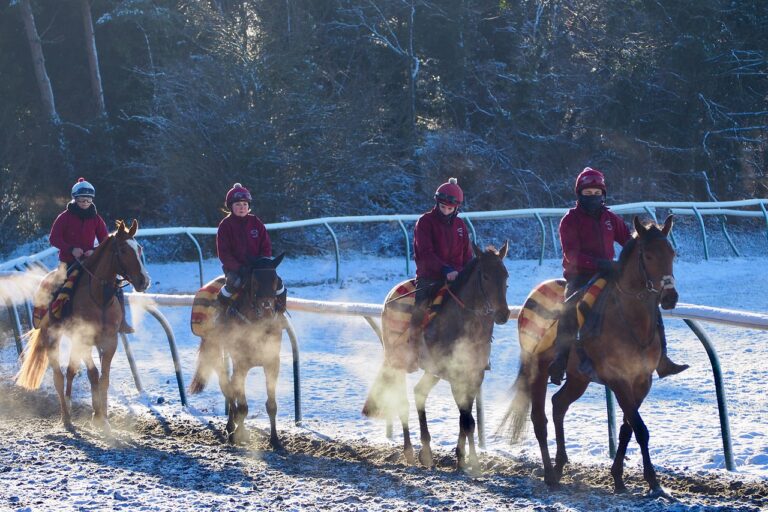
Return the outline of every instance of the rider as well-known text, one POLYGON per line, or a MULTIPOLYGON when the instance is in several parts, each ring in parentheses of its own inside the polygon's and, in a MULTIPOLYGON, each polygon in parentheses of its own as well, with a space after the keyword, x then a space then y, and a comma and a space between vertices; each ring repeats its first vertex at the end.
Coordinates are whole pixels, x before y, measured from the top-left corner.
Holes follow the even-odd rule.
MULTIPOLYGON (((266 228, 262 221, 256 216, 250 213, 250 205, 252 201, 252 197, 249 191, 239 183, 235 183, 227 193, 225 199, 226 210, 230 212, 219 224, 216 237, 217 253, 222 265, 226 281, 217 298, 229 315, 233 315, 236 311, 233 307, 232 295, 243 286, 251 262, 261 257, 272 257, 271 241, 266 228)), ((285 311, 287 291, 283 291, 277 298, 276 307, 279 312, 285 311)))
MULTIPOLYGON (((582 288, 598 273, 610 278, 614 268, 614 241, 623 247, 631 238, 630 230, 623 220, 605 206, 606 187, 604 176, 599 170, 587 167, 578 175, 575 186, 575 192, 577 196, 577 206, 569 210, 560 222, 559 231, 563 253, 564 276, 566 280, 565 297, 570 297, 582 288)), ((578 330, 576 308, 577 299, 565 302, 563 312, 559 322, 555 344, 556 355, 549 367, 548 372, 552 382, 557 385, 561 384, 566 368, 571 346, 578 330)), ((688 368, 688 365, 679 365, 668 359, 666 339, 661 314, 657 314, 658 326, 661 343, 662 353, 657 369, 659 377, 676 374, 688 368)))
MULTIPOLYGON (((94 251, 95 241, 102 242, 108 236, 107 227, 102 217, 98 214, 94 202, 95 188, 81 176, 71 189, 72 200, 68 203, 66 208, 55 220, 52 226, 49 238, 51 245, 59 249, 59 272, 63 281, 69 268, 74 264, 81 264, 83 259, 92 255, 94 251)), ((134 329, 128 324, 126 317, 124 294, 122 288, 117 288, 116 294, 124 316, 118 332, 127 333, 133 333, 134 329)))
POLYGON ((411 318, 409 342, 417 347, 422 333, 422 324, 431 299, 445 281, 452 282, 457 278, 458 274, 473 257, 473 253, 470 243, 467 228, 463 220, 457 217, 464 195, 455 178, 451 178, 446 182, 439 186, 434 195, 436 203, 432 210, 423 214, 416 223, 414 230, 414 252, 416 267, 416 282, 415 303, 411 318))

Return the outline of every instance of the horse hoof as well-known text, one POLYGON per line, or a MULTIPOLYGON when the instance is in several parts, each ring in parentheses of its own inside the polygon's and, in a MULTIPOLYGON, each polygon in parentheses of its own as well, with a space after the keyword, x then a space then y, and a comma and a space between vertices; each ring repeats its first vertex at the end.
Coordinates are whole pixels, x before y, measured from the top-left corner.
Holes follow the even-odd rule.
POLYGON ((671 502, 678 501, 660 486, 657 487, 653 488, 648 492, 646 496, 652 499, 663 498, 671 502))
POLYGON ((424 467, 428 468, 432 468, 434 464, 432 455, 431 450, 422 448, 419 452, 419 461, 424 467))
POLYGON ((615 485, 614 492, 617 495, 626 494, 628 491, 627 487, 623 484, 619 484, 621 485, 615 485))
POLYGON ((413 448, 409 448, 404 450, 404 454, 405 460, 407 465, 414 465, 415 463, 415 459, 414 452, 413 448))
POLYGON ((277 452, 282 453, 286 452, 286 450, 281 442, 277 436, 270 438, 270 446, 273 450, 277 452))

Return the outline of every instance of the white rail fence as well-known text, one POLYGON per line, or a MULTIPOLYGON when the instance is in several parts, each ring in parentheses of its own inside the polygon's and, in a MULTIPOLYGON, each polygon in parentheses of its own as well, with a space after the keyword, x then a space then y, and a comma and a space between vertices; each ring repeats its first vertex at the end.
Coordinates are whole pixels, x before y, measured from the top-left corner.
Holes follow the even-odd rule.
MULTIPOLYGON (((657 221, 656 209, 665 209, 677 215, 694 216, 699 222, 705 259, 709 259, 709 242, 703 216, 719 216, 724 236, 736 256, 741 255, 727 230, 726 217, 747 217, 764 219, 768 237, 768 199, 750 199, 748 200, 712 202, 649 202, 631 203, 611 206, 612 211, 622 215, 646 215, 657 221)), ((399 215, 345 216, 292 221, 266 224, 266 228, 271 231, 324 226, 332 239, 336 263, 336 281, 340 280, 340 251, 338 239, 332 225, 364 223, 398 223, 404 238, 405 274, 410 275, 411 246, 409 232, 404 223, 417 221, 419 214, 399 215)), ((560 254, 559 242, 554 222, 567 212, 568 208, 533 208, 527 209, 474 212, 462 212, 461 217, 466 221, 475 241, 479 242, 474 224, 478 221, 530 218, 537 221, 541 235, 539 263, 543 261, 547 240, 547 230, 555 253, 560 254), (546 217, 548 226, 543 222, 546 217)), ((203 252, 196 236, 215 236, 217 228, 211 227, 170 227, 140 229, 137 237, 173 236, 186 236, 193 242, 198 254, 200 286, 204 283, 203 268, 203 252)), ((58 252, 54 247, 40 252, 0 263, 0 271, 25 270, 37 265, 45 266, 45 261, 58 252)), ((672 242, 676 244, 673 233, 672 242)))

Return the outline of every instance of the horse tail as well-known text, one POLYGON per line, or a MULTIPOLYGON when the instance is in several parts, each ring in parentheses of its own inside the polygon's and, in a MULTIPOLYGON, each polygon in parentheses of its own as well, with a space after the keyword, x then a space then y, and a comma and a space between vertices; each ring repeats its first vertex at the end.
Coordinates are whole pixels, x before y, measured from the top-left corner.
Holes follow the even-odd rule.
POLYGON ((189 392, 192 394, 198 394, 204 390, 211 374, 221 361, 222 354, 220 346, 216 343, 204 337, 203 337, 198 351, 197 364, 194 376, 189 386, 189 392))
POLYGON ((517 377, 512 387, 514 394, 506 412, 496 433, 498 435, 505 435, 509 440, 510 444, 515 444, 523 438, 524 428, 529 418, 531 407, 531 382, 534 376, 533 372, 537 368, 536 361, 536 355, 528 352, 521 352, 521 362, 517 377))
POLYGON ((22 363, 21 368, 15 377, 16 384, 28 390, 34 390, 39 388, 48 365, 48 354, 47 333, 43 328, 31 330, 24 336, 28 338, 28 342, 20 357, 22 363))
POLYGON ((395 414, 399 414, 404 400, 407 402, 407 397, 405 385, 405 370, 396 368, 392 366, 385 360, 378 374, 371 387, 362 410, 362 414, 367 417, 385 419, 389 419, 395 414))

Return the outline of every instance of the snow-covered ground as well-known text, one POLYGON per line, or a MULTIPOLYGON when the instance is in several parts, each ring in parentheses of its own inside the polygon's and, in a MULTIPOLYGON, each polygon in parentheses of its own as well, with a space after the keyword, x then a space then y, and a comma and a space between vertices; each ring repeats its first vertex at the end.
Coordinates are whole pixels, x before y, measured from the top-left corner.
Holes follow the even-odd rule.
MULTIPOLYGON (((651 434, 651 457, 660 472, 728 481, 767 483, 768 477, 768 400, 764 391, 768 374, 768 332, 705 323, 723 366, 737 475, 726 472, 711 366, 701 343, 680 319, 666 320, 671 358, 692 365, 685 373, 655 383, 641 411, 651 434)), ((396 455, 402 439, 398 425, 392 444, 386 439, 383 422, 362 418, 360 410, 383 353, 376 335, 364 319, 295 312, 290 317, 300 342, 303 426, 293 427, 293 388, 290 344, 285 336, 278 399, 278 427, 290 438, 287 457, 309 457, 297 452, 304 442, 340 443, 363 452, 368 445, 396 455)), ((328 466, 329 475, 307 460, 313 483, 301 478, 280 480, 284 497, 277 508, 296 509, 326 506, 348 509, 463 508, 491 509, 509 507, 581 509, 639 507, 634 498, 614 498, 596 505, 587 499, 565 502, 541 489, 538 476, 527 474, 522 490, 501 492, 486 481, 476 503, 471 500, 477 486, 464 479, 442 481, 436 485, 468 487, 450 500, 422 495, 415 484, 427 471, 393 464, 383 482, 369 474, 377 463, 363 456, 339 467, 328 466), (372 489, 353 499, 336 502, 305 500, 302 495, 321 492, 323 478, 331 491, 347 495, 349 486, 360 489, 368 477, 372 489), (526 501, 489 499, 488 492, 504 497, 519 491, 526 501), (338 471, 359 475, 339 477, 338 471)), ((110 397, 113 414, 119 417, 152 417, 199 426, 211 425, 212 432, 223 429, 223 400, 214 381, 202 395, 190 396, 188 409, 181 406, 170 353, 162 329, 152 317, 134 312, 133 322, 138 332, 130 339, 146 395, 137 394, 122 348, 114 361, 110 397)), ((404 259, 363 256, 341 262, 342 283, 333 282, 335 263, 332 258, 286 259, 279 269, 294 298, 380 303, 390 288, 405 277, 404 259)), ((676 261, 675 273, 681 302, 762 312, 768 311, 767 258, 732 258, 704 262, 676 261)), ((491 371, 487 374, 484 389, 487 442, 486 457, 495 461, 521 462, 527 471, 538 464, 539 452, 532 431, 520 445, 512 447, 492 435, 508 403, 509 388, 517 372, 519 351, 515 321, 495 329, 491 371)), ((565 424, 568 453, 575 468, 589 468, 608 477, 609 463, 604 389, 594 384, 569 411, 565 424)), ((236 509, 238 504, 224 501, 201 480, 200 488, 173 487, 174 503, 162 503, 163 493, 147 490, 146 500, 139 491, 127 498, 117 480, 112 484, 93 474, 108 499, 102 506, 136 508, 236 509), (179 490, 191 492, 195 497, 183 497, 179 490)), ((50 486, 67 475, 48 464, 36 440, 8 442, 1 438, 0 474, 20 476, 27 471, 39 485, 50 486), (38 463, 51 472, 50 481, 36 467, 38 463)), ((426 404, 434 447, 446 454, 452 452, 458 430, 458 414, 447 384, 441 383, 432 392, 426 404)), ((521 304, 534 283, 560 275, 559 261, 505 261, 510 272, 508 303, 521 304)), ((167 263, 148 266, 154 282, 150 293, 192 293, 197 287, 197 263, 167 263)), ((190 332, 188 307, 160 308, 172 324, 179 350, 185 383, 190 383, 199 340, 190 332)), ((131 476, 100 451, 82 455, 69 434, 56 426, 55 408, 45 422, 37 423, 65 449, 106 465, 105 476, 117 471, 123 481, 131 476)), ((218 464, 208 448, 198 460, 180 438, 174 436, 166 454, 148 453, 149 458, 171 463, 175 452, 194 474, 218 464)), ((253 369, 247 382, 251 425, 263 431, 268 429, 263 372, 253 369)), ((56 505, 41 495, 37 506, 25 493, 0 488, 0 508, 43 510, 56 505)), ((0 351, 0 384, 7 385, 16 368, 15 346, 7 340, 0 351)), ((153 443, 128 434, 116 449, 140 457, 153 443)), ((228 490, 250 496, 250 508, 271 508, 275 502, 253 496, 253 490, 228 490)), ((72 509, 99 509, 96 493, 81 489, 78 495, 90 497, 72 509)), ((635 442, 628 452, 627 470, 636 472, 642 466, 635 442)), ((89 403, 88 381, 82 377, 76 383, 75 400, 89 403)), ((219 273, 218 261, 208 260, 204 267, 206 281, 219 273)), ((245 464, 255 451, 235 452, 234 465, 245 464)), ((264 452, 258 458, 281 468, 277 455, 264 452)), ((39 393, 51 397, 52 385, 49 371, 39 393)), ((418 446, 418 427, 414 408, 411 418, 412 437, 418 446)), ((691 501, 681 509, 726 505, 691 501)), ((257 477, 264 483, 273 477, 267 469, 257 477)), ((655 510, 669 505, 644 503, 642 507, 655 510)), ((260 448, 267 448, 263 436, 251 442, 260 448)), ((9 415, 3 413, 6 430, 12 430, 9 415)), ((408 376, 412 388, 420 373, 408 376)), ((75 496, 71 479, 67 496, 75 496)), ((219 478, 223 469, 210 469, 219 478)), ((635 491, 645 486, 637 480, 635 491)))

